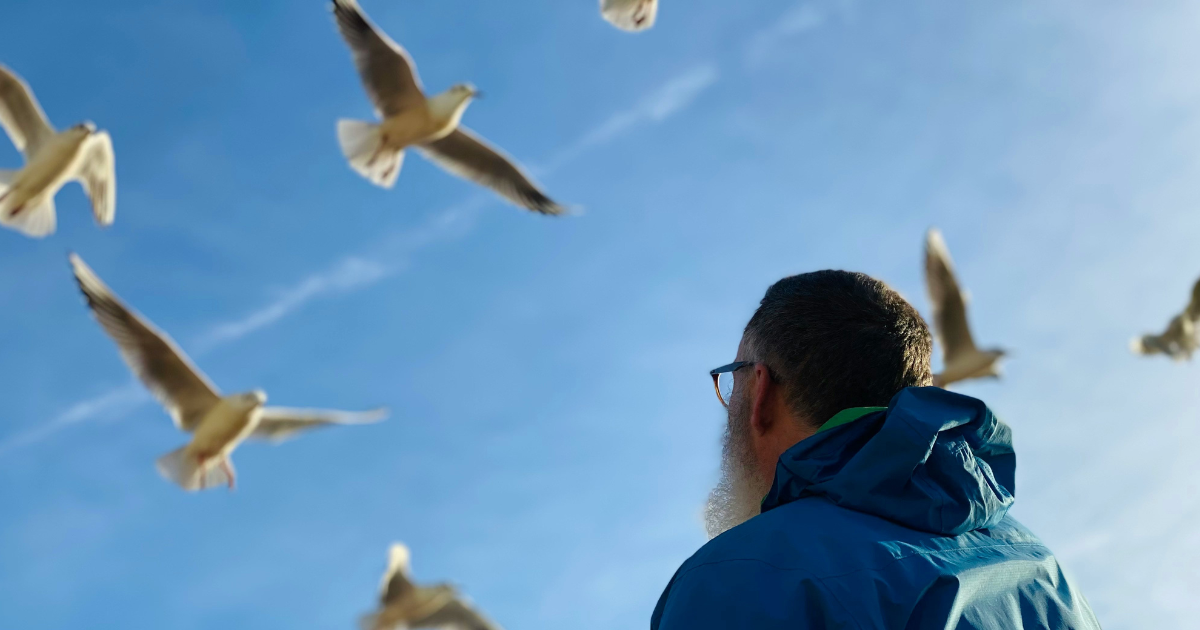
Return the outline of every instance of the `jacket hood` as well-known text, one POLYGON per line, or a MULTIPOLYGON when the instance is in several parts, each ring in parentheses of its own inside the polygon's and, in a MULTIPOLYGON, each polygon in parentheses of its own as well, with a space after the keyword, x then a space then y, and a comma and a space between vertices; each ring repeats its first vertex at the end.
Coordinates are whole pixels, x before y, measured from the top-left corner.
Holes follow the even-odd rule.
POLYGON ((762 502, 762 512, 808 496, 822 496, 842 507, 878 516, 917 530, 950 536, 994 526, 1003 518, 1015 499, 1015 459, 1009 426, 998 420, 982 401, 935 387, 902 389, 891 401, 888 408, 817 434, 793 446, 780 457, 772 489, 762 502))

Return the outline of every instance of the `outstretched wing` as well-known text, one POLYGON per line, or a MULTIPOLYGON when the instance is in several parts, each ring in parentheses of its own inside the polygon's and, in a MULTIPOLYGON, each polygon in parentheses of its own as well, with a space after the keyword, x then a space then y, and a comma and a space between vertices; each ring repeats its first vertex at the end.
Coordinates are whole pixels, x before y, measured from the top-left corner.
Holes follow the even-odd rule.
POLYGON ((116 201, 115 160, 110 136, 105 132, 97 132, 90 136, 82 150, 82 155, 78 164, 75 176, 84 188, 91 201, 94 216, 97 223, 103 226, 111 225, 115 217, 116 201))
POLYGON ((218 391, 166 334, 158 330, 150 323, 124 305, 119 299, 77 255, 71 253, 70 260, 77 281, 96 319, 115 342, 124 361, 171 415, 177 427, 185 431, 193 431, 206 414, 220 399, 218 391))
POLYGON ((27 158, 37 152, 38 148, 55 135, 54 131, 28 85, 18 76, 5 66, 0 65, 0 124, 7 133, 18 150, 22 151, 27 158))
POLYGON ((366 412, 349 412, 326 410, 294 409, 277 407, 267 407, 262 410, 262 414, 257 427, 250 437, 267 440, 278 443, 294 437, 300 432, 329 425, 367 424, 377 422, 389 415, 386 409, 378 409, 366 412))
POLYGON ((933 308, 933 314, 935 333, 942 348, 944 362, 948 364, 956 357, 973 352, 976 348, 968 325, 965 301, 954 273, 950 256, 941 233, 935 229, 931 229, 927 236, 925 256, 926 283, 933 308))
POLYGON ((486 617, 471 605, 461 596, 452 600, 436 612, 426 618, 416 627, 429 628, 451 628, 455 630, 501 630, 500 626, 486 617))
POLYGON ((400 599, 413 591, 414 587, 409 575, 411 554, 407 546, 402 543, 393 543, 389 550, 388 565, 381 582, 380 603, 385 606, 400 599))
POLYGON ((1185 315, 1189 318, 1194 321, 1200 320, 1200 279, 1193 286, 1190 301, 1185 311, 1185 315))
POLYGON ((377 29, 365 16, 355 0, 333 0, 333 11, 340 33, 350 48, 362 82, 379 115, 386 118, 411 107, 423 106, 425 100, 413 61, 405 49, 377 29))
POLYGON ((464 127, 459 126, 457 130, 442 139, 419 147, 424 155, 450 172, 490 188, 515 204, 542 214, 559 215, 565 213, 565 208, 547 197, 522 171, 511 159, 464 127))

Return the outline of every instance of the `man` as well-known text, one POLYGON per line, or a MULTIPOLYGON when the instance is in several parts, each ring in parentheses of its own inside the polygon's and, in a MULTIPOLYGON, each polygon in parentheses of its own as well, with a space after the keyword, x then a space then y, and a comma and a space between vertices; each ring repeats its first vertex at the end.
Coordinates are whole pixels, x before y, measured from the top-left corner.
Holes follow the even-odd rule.
POLYGON ((952 628, 957 629, 1100 628, 1088 604, 1038 538, 1006 514, 1014 499, 1015 460, 1010 431, 981 401, 930 387, 930 331, 915 309, 885 284, 859 273, 821 271, 782 279, 769 289, 744 332, 735 363, 713 371, 719 397, 728 408, 721 481, 710 497, 705 517, 712 540, 680 567, 661 597, 651 619, 651 630, 851 628, 872 629, 952 628))

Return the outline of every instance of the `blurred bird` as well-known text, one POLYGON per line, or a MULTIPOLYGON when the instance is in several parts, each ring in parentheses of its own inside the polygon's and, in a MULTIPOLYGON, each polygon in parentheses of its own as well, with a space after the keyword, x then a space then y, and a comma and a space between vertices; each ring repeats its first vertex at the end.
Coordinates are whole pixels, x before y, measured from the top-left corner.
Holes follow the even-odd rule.
POLYGON ((601 0, 600 3, 602 16, 609 22, 618 28, 626 31, 635 32, 649 29, 654 25, 658 7, 658 0, 601 0))
POLYGON ((387 415, 384 409, 361 413, 264 407, 266 394, 260 391, 224 396, 175 344, 172 339, 138 314, 127 308, 77 255, 71 253, 70 260, 77 281, 96 319, 115 342, 124 361, 171 415, 176 427, 194 435, 189 444, 158 459, 157 468, 161 475, 191 492, 223 484, 234 487, 236 475, 229 456, 243 440, 253 438, 281 442, 302 431, 330 424, 358 424, 379 421, 387 415))
POLYGON ((114 156, 111 140, 107 132, 97 131, 93 123, 85 122, 58 133, 50 124, 27 84, 10 70, 0 64, 0 123, 16 147, 25 157, 26 165, 18 171, 0 170, 0 225, 4 225, 32 237, 45 237, 56 230, 55 194, 69 181, 79 181, 90 199, 95 219, 102 226, 109 226, 115 218, 115 185, 114 156))
POLYGON ((350 47, 363 84, 382 122, 378 124, 362 121, 339 119, 337 131, 342 150, 353 169, 377 185, 392 188, 403 162, 405 149, 413 145, 429 159, 451 173, 488 187, 519 206, 544 214, 559 215, 566 209, 548 198, 511 159, 459 124, 465 109, 480 93, 471 84, 459 84, 431 98, 425 97, 413 62, 406 51, 370 24, 355 0, 333 0, 333 11, 340 33, 350 47))
POLYGON ((1200 345, 1197 335, 1196 323, 1200 318, 1200 280, 1193 285, 1191 300, 1183 312, 1173 318, 1164 332, 1158 335, 1145 335, 1132 341, 1131 348, 1134 353, 1145 355, 1164 354, 1176 361, 1191 359, 1192 355, 1200 345))
POLYGON ((942 349, 943 363, 943 372, 934 375, 934 385, 944 387, 955 382, 970 379, 999 376, 999 361, 1007 353, 1000 349, 981 350, 977 348, 971 334, 967 319, 965 299, 954 273, 951 258, 940 231, 935 228, 927 233, 925 253, 925 270, 927 287, 933 307, 934 330, 942 349))
POLYGON ((381 630, 429 628, 443 628, 451 630, 500 630, 500 626, 480 614, 450 584, 438 584, 430 586, 417 586, 410 579, 410 550, 402 543, 394 543, 390 549, 388 567, 381 584, 380 609, 362 618, 360 625, 363 630, 381 630))

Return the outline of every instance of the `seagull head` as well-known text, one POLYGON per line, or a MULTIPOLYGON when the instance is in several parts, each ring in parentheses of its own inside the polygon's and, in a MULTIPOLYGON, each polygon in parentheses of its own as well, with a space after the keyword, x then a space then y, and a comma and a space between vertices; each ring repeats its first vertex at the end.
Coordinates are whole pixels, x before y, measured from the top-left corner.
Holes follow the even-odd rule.
POLYGON ((453 94, 463 101, 480 98, 483 98, 483 93, 470 83, 460 83, 450 88, 449 92, 453 94))
POLYGON ((267 401, 267 395, 261 388, 238 396, 242 402, 248 406, 254 407, 264 405, 267 401))
POLYGON ((84 131, 89 134, 95 133, 97 129, 96 125, 90 121, 85 121, 75 126, 75 130, 84 131))

